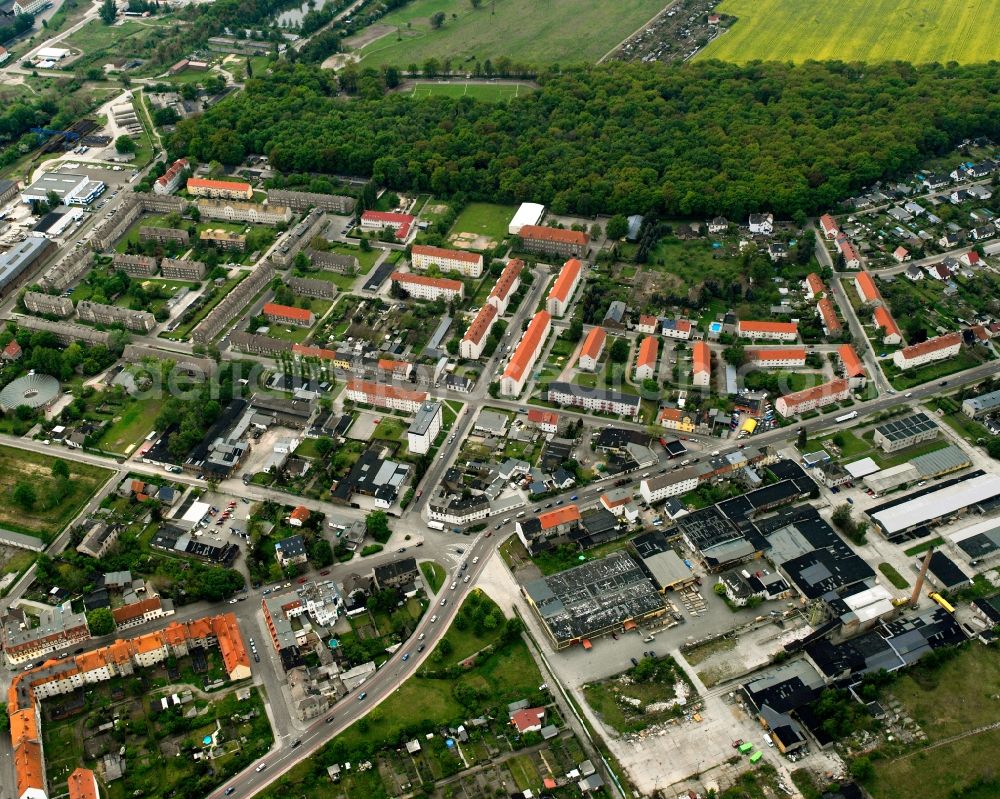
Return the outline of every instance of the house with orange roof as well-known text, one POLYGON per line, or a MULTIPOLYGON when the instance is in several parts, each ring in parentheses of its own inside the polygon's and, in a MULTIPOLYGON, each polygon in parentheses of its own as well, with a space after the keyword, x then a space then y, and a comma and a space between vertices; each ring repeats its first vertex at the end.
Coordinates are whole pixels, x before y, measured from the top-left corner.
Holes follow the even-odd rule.
POLYGON ((530 408, 527 415, 528 422, 535 425, 544 433, 554 434, 558 431, 559 415, 552 411, 530 408))
POLYGON ((560 271, 548 294, 546 308, 550 315, 557 318, 564 316, 569 306, 573 293, 579 284, 582 271, 582 264, 577 258, 570 258, 564 265, 560 271))
POLYGON ((305 327, 311 327, 315 322, 315 315, 308 309, 289 306, 273 303, 266 303, 263 307, 262 314, 269 323, 305 327))
POLYGON ((820 217, 820 226, 825 238, 828 240, 835 240, 838 236, 840 232, 836 222, 832 216, 828 214, 825 214, 820 217))
POLYGON ((862 262, 859 254, 854 246, 842 232, 837 239, 837 246, 844 261, 845 267, 851 269, 860 269, 862 262))
POLYGON ((658 354, 658 340, 652 336, 648 336, 642 340, 636 361, 635 378, 638 381, 649 379, 653 379, 656 373, 658 354))
POLYGON ((694 417, 690 414, 678 408, 665 407, 660 410, 658 416, 658 422, 663 428, 689 433, 694 432, 696 425, 694 417))
POLYGON ((838 379, 833 381, 800 391, 787 394, 779 397, 775 403, 775 410, 785 418, 804 413, 842 401, 850 397, 850 385, 848 379, 838 379))
POLYGON ((5 361, 16 361, 22 357, 22 349, 16 340, 12 339, 4 348, 0 357, 5 361))
POLYGON ((298 505, 291 513, 289 517, 289 525, 296 527, 301 527, 305 522, 309 520, 311 513, 309 509, 302 505, 298 505))
POLYGON ((711 352, 708 344, 703 341, 696 341, 692 347, 692 381, 693 385, 706 388, 710 386, 711 382, 711 352))
POLYGON ((520 276, 525 264, 521 259, 511 259, 505 267, 487 298, 487 303, 494 305, 500 315, 505 314, 511 297, 518 289, 520 285, 520 276))
POLYGON ((893 353, 893 360, 898 369, 903 370, 918 367, 928 363, 953 357, 959 353, 962 343, 962 332, 953 332, 924 341, 904 348, 893 353))
POLYGON ((810 273, 803 282, 805 292, 807 299, 812 299, 826 292, 826 288, 821 278, 815 273, 810 273))
POLYGON ((737 324, 737 334, 738 338, 755 339, 767 339, 783 341, 795 341, 798 337, 797 323, 791 322, 781 322, 746 320, 740 319, 737 324))
POLYGON ((766 369, 800 368, 805 366, 806 350, 803 346, 793 348, 775 348, 747 350, 746 354, 750 363, 757 368, 766 369))
POLYGON ((864 304, 874 304, 882 302, 882 297, 870 273, 866 272, 859 272, 854 279, 854 285, 859 297, 864 304))
POLYGON ((639 332, 648 335, 652 335, 656 334, 659 323, 658 318, 652 315, 645 315, 640 315, 640 316, 635 329, 639 332))
POLYGON ((582 517, 576 503, 558 508, 535 517, 519 520, 515 527, 518 536, 531 555, 553 548, 559 544, 569 542, 568 534, 580 525, 582 517))
POLYGON ((876 328, 882 330, 883 334, 883 343, 889 345, 898 344, 902 342, 902 335, 894 319, 887 308, 883 305, 879 305, 874 308, 873 317, 873 322, 876 328))
POLYGON ((523 225, 518 232, 522 248, 526 251, 546 255, 552 255, 565 258, 586 256, 589 246, 589 238, 586 232, 569 230, 536 225, 523 225))
POLYGON ((604 350, 607 336, 604 330, 599 326, 595 326, 589 332, 582 347, 578 361, 577 368, 582 371, 593 372, 597 370, 599 361, 604 350))
POLYGON ((247 652, 234 614, 229 613, 213 617, 212 622, 216 639, 230 680, 235 681, 249 678, 251 674, 249 656, 247 652))
POLYGON ((515 397, 521 393, 551 329, 551 315, 544 309, 535 314, 528 326, 503 373, 500 383, 500 392, 502 396, 515 397))
POLYGON ((894 260, 898 263, 903 263, 910 260, 911 257, 909 251, 904 247, 900 245, 894 250, 893 255, 894 260))
POLYGON ((834 306, 832 302, 829 298, 824 297, 818 301, 816 312, 820 316, 823 326, 825 334, 829 337, 838 337, 843 331, 843 326, 838 317, 834 306))
POLYGON ((854 348, 851 344, 841 344, 837 351, 841 364, 844 377, 848 380, 852 389, 863 387, 866 382, 866 373, 863 365, 854 348))
POLYGON ((537 732, 541 730, 546 712, 544 707, 537 707, 535 708, 526 708, 517 710, 510 714, 511 723, 517 730, 519 734, 524 734, 530 732, 537 732))
POLYGON ((193 196, 214 198, 251 200, 254 194, 251 185, 245 182, 224 181, 211 179, 190 177, 187 181, 186 188, 188 193, 193 196))
POLYGON ((93 771, 78 766, 70 775, 67 781, 68 799, 100 799, 96 777, 93 771))
POLYGON ((460 342, 459 352, 462 358, 469 360, 476 360, 481 357, 491 330, 498 317, 498 310, 496 305, 487 302, 482 306, 460 342))
POLYGON ((377 367, 380 377, 387 379, 409 381, 415 368, 412 363, 404 361, 399 361, 387 358, 380 358, 377 362, 377 367))

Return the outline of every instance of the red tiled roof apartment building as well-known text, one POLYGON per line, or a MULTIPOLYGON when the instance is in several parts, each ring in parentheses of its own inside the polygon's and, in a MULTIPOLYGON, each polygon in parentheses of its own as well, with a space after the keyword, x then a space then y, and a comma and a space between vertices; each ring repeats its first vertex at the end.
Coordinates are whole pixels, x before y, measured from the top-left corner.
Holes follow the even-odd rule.
POLYGON ((811 299, 818 295, 825 293, 826 289, 821 278, 815 273, 810 273, 806 278, 804 282, 805 291, 807 298, 811 299))
POLYGON ((516 348, 501 378, 500 393, 504 396, 515 397, 520 394, 543 347, 551 327, 551 316, 545 309, 536 313, 516 348))
POLYGON ((189 163, 186 158, 181 158, 174 161, 167 169, 164 174, 157 179, 152 187, 155 194, 164 195, 168 195, 174 192, 179 186, 184 170, 188 167, 189 163))
POLYGON ((893 353, 893 360, 898 369, 907 369, 917 367, 924 364, 953 357, 959 353, 962 342, 962 333, 954 332, 912 345, 893 353))
POLYGON ((410 413, 416 413, 427 399, 427 393, 398 388, 394 386, 356 379, 350 379, 346 387, 346 397, 352 401, 380 407, 404 411, 410 413))
POLYGON ((709 387, 711 382, 711 351, 707 343, 703 341, 697 341, 692 347, 692 379, 693 385, 700 387, 709 387))
POLYGON ((93 771, 78 766, 70 775, 67 781, 68 799, 100 799, 96 777, 93 771))
POLYGON ((496 306, 487 302, 483 305, 461 340, 459 349, 461 357, 465 359, 475 360, 481 357, 488 335, 498 316, 498 311, 496 306))
POLYGON ((873 322, 876 328, 883 330, 883 343, 888 345, 899 344, 902 340, 902 335, 894 319, 886 307, 882 305, 875 306, 873 314, 873 322))
POLYGON ((573 258, 566 261, 548 294, 546 308, 549 314, 555 317, 562 317, 568 309, 570 300, 579 282, 583 264, 578 259, 573 258))
POLYGON ((642 380, 651 379, 655 376, 658 356, 658 342, 655 337, 649 336, 642 340, 637 357, 635 375, 636 380, 642 380))
POLYGON ((836 222, 831 215, 825 214, 820 217, 820 225, 825 238, 829 240, 835 240, 840 232, 836 222))
POLYGON ((266 303, 263 307, 263 315, 268 322, 302 327, 311 327, 315 322, 315 315, 307 309, 272 303, 266 303))
POLYGON ((867 272, 860 272, 855 277, 854 282, 855 288, 863 304, 873 304, 882 302, 882 297, 871 275, 867 272))
POLYGON ((505 314, 511 297, 518 289, 520 285, 520 275, 524 267, 524 262, 519 259, 511 259, 505 267, 487 298, 487 302, 495 306, 500 315, 505 314))
POLYGON ((839 336, 843 329, 842 324, 838 318, 835 307, 829 298, 821 298, 817 304, 817 312, 820 317, 827 336, 839 336))
POLYGON ((578 361, 577 368, 582 371, 586 371, 593 372, 597 370, 598 363, 603 352, 607 338, 604 330, 599 326, 595 326, 589 332, 584 342, 578 361))
POLYGON ((369 231, 390 228, 396 230, 396 239, 405 240, 408 236, 415 219, 414 215, 366 210, 361 217, 361 229, 369 231))
POLYGON ((847 268, 857 269, 861 267, 861 258, 854 246, 845 234, 842 233, 837 236, 837 246, 847 268))
POLYGON ((524 250, 545 255, 554 255, 562 257, 580 257, 586 255, 589 245, 589 238, 585 232, 534 225, 523 225, 518 233, 524 250))
POLYGON ((444 278, 437 278, 412 273, 394 272, 391 276, 391 281, 400 285, 410 296, 431 301, 442 298, 446 301, 464 296, 464 286, 461 281, 444 278))
POLYGON ((838 379, 827 383, 797 392, 791 393, 778 398, 775 403, 775 407, 778 413, 786 417, 808 412, 850 398, 850 385, 847 379, 838 379))
POLYGON ((866 381, 866 373, 863 365, 854 348, 851 344, 843 344, 838 349, 838 354, 842 367, 844 376, 849 382, 852 388, 862 387, 866 381))
MULTIPOLYGON (((69 693, 83 686, 133 674, 136 667, 146 667, 162 662, 168 658, 187 656, 192 648, 218 645, 230 681, 242 680, 251 677, 250 661, 234 614, 230 613, 180 623, 176 621, 163 630, 128 639, 120 639, 107 646, 69 658, 46 661, 43 665, 15 675, 8 689, 7 701, 16 783, 12 790, 18 799, 46 799, 48 795, 38 704, 43 699, 69 693)), ((75 772, 67 786, 71 796, 88 797, 86 774, 74 780, 75 772)))
POLYGON ((187 180, 186 188, 189 195, 202 197, 251 200, 253 195, 252 187, 249 183, 217 180, 191 177, 187 180))
POLYGON ((804 347, 798 348, 780 348, 747 350, 746 355, 752 365, 762 369, 803 367, 805 365, 806 351, 804 347))
POLYGON ((427 245, 413 245, 411 252, 411 263, 413 268, 423 270, 435 265, 445 272, 454 271, 471 278, 477 278, 482 275, 483 267, 483 255, 460 250, 453 250, 427 245))
POLYGON ((798 337, 797 324, 793 322, 782 322, 739 320, 737 324, 737 334, 739 338, 780 340, 787 341, 795 341, 798 337))

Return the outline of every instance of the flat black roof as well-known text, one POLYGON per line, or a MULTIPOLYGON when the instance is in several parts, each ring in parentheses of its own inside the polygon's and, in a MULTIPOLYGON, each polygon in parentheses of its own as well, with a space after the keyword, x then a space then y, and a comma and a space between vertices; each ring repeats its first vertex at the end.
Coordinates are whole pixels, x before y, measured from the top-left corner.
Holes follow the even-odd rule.
POLYGON ((939 550, 932 554, 929 566, 929 570, 935 578, 938 583, 946 589, 962 586, 970 582, 970 577, 964 572, 944 553, 939 550))
POLYGON ((376 292, 384 282, 395 269, 395 265, 391 260, 387 259, 371 273, 368 279, 363 286, 363 290, 372 292, 376 292))

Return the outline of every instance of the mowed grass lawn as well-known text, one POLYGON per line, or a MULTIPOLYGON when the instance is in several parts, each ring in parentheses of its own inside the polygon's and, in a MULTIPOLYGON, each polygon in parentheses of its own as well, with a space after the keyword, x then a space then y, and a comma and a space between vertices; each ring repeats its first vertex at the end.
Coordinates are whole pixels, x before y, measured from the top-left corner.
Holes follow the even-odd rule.
POLYGON ((56 504, 51 502, 51 490, 55 480, 50 473, 56 457, 9 447, 0 447, 0 527, 50 540, 72 519, 93 495, 112 475, 111 470, 73 462, 71 453, 62 458, 69 465, 71 490, 66 498, 56 504), (23 481, 33 488, 37 498, 34 507, 26 509, 14 503, 13 494, 16 485, 23 481))
POLYGON ((945 62, 976 63, 995 59, 1000 51, 1000 4, 993 0, 847 0, 834 4, 803 3, 799 0, 725 0, 715 11, 737 17, 737 21, 697 56, 741 63, 759 59, 785 61, 828 60, 880 62, 898 59, 915 63, 945 62))
POLYGON ((411 93, 414 98, 422 98, 432 96, 467 97, 486 102, 499 102, 508 103, 516 97, 525 95, 535 90, 530 85, 522 83, 501 83, 491 84, 444 82, 437 83, 431 82, 419 82, 414 85, 411 93))
POLYGON ((395 65, 405 67, 412 63, 422 64, 428 58, 449 59, 458 67, 470 55, 482 60, 506 56, 515 62, 539 65, 557 63, 595 62, 662 9, 663 3, 656 0, 618 0, 614 2, 580 2, 576 0, 548 0, 541 4, 533 0, 496 0, 475 10, 467 0, 416 0, 378 20, 380 25, 399 26, 401 38, 394 32, 362 48, 363 66, 395 65), (446 21, 440 30, 432 30, 429 18, 438 11, 446 13, 446 21))
POLYGON ((508 226, 517 209, 512 206, 508 206, 474 202, 468 204, 456 219, 450 232, 453 234, 463 232, 486 236, 498 242, 508 235, 508 226))

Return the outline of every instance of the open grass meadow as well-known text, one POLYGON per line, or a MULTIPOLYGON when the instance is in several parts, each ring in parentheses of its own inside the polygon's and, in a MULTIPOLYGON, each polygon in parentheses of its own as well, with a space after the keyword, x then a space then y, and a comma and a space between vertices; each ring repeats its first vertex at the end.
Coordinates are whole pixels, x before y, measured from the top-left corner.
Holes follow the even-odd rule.
POLYGON ((66 526, 94 494, 112 475, 111 471, 98 467, 73 462, 71 457, 63 458, 70 470, 68 489, 62 499, 57 499, 56 480, 52 475, 52 466, 57 458, 46 455, 8 447, 0 447, 0 527, 38 537, 48 542, 66 526), (16 487, 21 483, 29 485, 35 493, 35 500, 29 508, 17 503, 13 499, 16 487))
POLYGON ((467 0, 415 0, 379 19, 379 24, 397 29, 361 49, 362 66, 396 65, 404 68, 412 63, 420 64, 429 58, 450 59, 455 67, 474 57, 482 61, 505 56, 516 62, 540 65, 558 63, 595 62, 660 11, 664 5, 656 0, 618 0, 614 3, 580 2, 576 0, 550 0, 542 4, 531 0, 491 0, 475 10, 467 0), (429 18, 438 11, 446 13, 446 20, 439 30, 432 29, 429 18))
POLYGON ((433 96, 444 96, 456 98, 467 97, 486 102, 499 102, 508 103, 515 98, 529 93, 535 90, 529 84, 521 83, 495 83, 443 82, 416 82, 410 94, 415 98, 423 98, 433 96))
POLYGON ((516 207, 477 202, 468 204, 458 216, 451 230, 452 234, 459 233, 470 233, 492 239, 498 242, 508 235, 508 226, 516 211, 516 207))
POLYGON ((730 28, 707 46, 697 57, 743 63, 755 60, 793 61, 826 60, 878 62, 901 60, 917 63, 945 62, 978 63, 995 59, 1000 51, 1000 5, 994 0, 847 0, 834 4, 813 4, 790 0, 724 0, 715 11, 739 18, 730 28))
POLYGON ((996 782, 995 753, 1000 743, 1000 730, 994 729, 977 733, 972 731, 995 723, 998 717, 997 686, 1000 682, 1000 652, 974 644, 938 669, 930 672, 919 666, 903 675, 889 690, 928 737, 927 741, 899 755, 872 759, 876 776, 865 785, 875 799, 909 799, 916 796, 941 797, 960 795, 969 799, 984 799, 997 796, 1000 788, 996 782))

